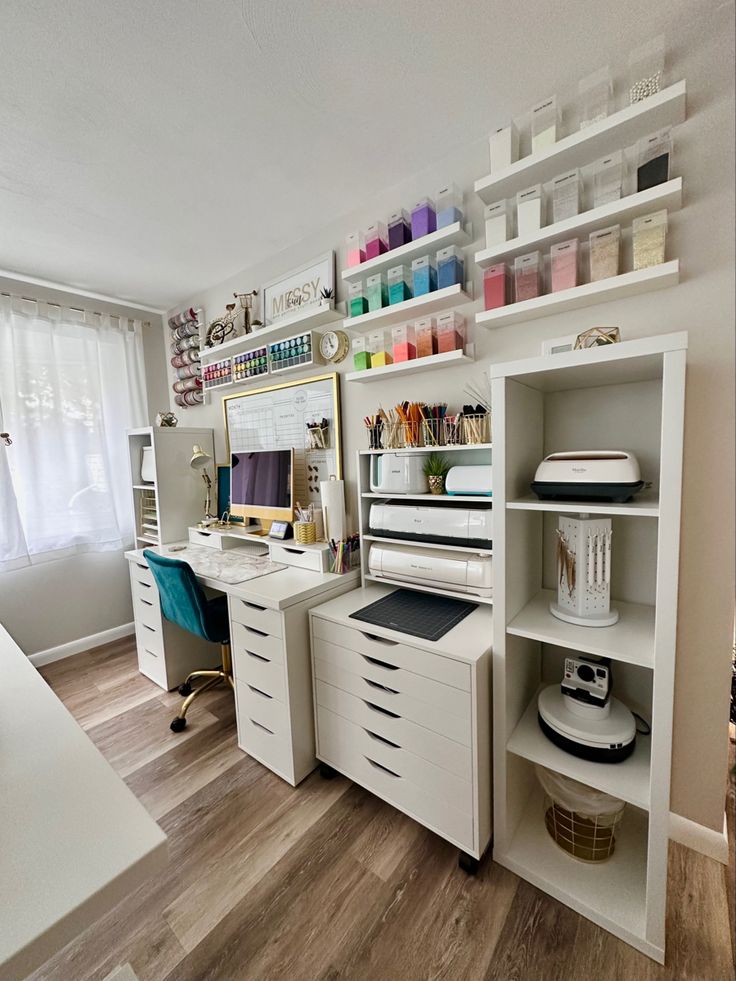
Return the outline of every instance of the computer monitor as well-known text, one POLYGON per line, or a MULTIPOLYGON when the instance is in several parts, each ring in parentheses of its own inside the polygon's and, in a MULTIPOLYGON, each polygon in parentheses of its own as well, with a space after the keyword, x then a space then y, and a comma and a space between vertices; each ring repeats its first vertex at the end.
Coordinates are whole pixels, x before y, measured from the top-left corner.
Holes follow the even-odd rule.
POLYGON ((294 512, 293 493, 294 449, 280 450, 262 450, 231 453, 231 514, 245 518, 260 518, 268 521, 279 520, 292 521, 294 512))

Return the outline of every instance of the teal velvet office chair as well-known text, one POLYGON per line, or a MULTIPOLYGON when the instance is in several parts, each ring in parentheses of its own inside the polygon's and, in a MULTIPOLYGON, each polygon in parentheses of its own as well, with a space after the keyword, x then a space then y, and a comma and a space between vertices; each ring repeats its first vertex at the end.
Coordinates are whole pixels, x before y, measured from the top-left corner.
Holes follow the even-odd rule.
POLYGON ((234 689, 230 646, 227 598, 223 595, 208 601, 192 570, 186 562, 166 557, 147 549, 143 553, 158 588, 162 614, 168 620, 206 640, 221 645, 222 665, 219 670, 200 670, 190 673, 178 690, 185 697, 179 712, 170 725, 171 731, 180 732, 186 727, 186 712, 195 698, 225 681, 234 689), (204 678, 203 683, 197 689, 192 689, 192 682, 204 678))

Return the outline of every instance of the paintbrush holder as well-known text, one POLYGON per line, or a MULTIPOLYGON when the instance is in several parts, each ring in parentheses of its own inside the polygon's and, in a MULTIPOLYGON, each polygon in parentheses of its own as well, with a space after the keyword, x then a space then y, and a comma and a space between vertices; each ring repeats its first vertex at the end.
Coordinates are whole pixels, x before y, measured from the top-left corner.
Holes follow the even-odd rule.
POLYGON ((610 518, 597 518, 560 516, 558 523, 556 549, 557 601, 550 602, 550 612, 557 618, 566 622, 584 626, 603 627, 617 623, 619 616, 618 611, 610 607, 611 560, 612 556, 612 530, 610 518))
POLYGON ((483 413, 481 414, 468 414, 462 416, 463 443, 470 445, 484 444, 490 442, 490 413, 483 413))
POLYGON ((424 446, 439 446, 443 445, 444 435, 443 419, 440 418, 422 419, 421 429, 424 446))

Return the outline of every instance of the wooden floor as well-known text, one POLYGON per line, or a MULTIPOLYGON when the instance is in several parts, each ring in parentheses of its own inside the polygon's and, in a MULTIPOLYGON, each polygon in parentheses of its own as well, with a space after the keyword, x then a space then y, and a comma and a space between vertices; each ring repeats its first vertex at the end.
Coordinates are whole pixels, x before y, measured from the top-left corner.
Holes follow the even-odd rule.
POLYGON ((34 981, 101 981, 118 965, 130 964, 141 981, 338 981, 647 981, 727 981, 734 978, 727 897, 727 869, 676 844, 671 847, 667 965, 664 969, 488 859, 475 879, 457 869, 457 850, 344 778, 325 783, 314 773, 295 790, 237 749, 232 696, 225 692, 202 697, 185 732, 175 736, 167 728, 179 696, 165 693, 138 674, 132 643, 122 642, 45 667, 43 674, 100 749, 170 837, 170 862, 165 873, 133 894, 33 975, 34 981))

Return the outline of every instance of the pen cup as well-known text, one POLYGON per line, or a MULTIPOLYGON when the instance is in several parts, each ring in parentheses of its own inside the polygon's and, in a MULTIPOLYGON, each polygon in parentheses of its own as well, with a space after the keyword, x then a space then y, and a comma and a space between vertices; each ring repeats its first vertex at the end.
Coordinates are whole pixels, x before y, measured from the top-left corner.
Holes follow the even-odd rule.
POLYGON ((412 420, 401 422, 402 429, 403 447, 408 448, 422 446, 422 435, 423 429, 419 420, 412 420))
POLYGON ((348 540, 341 540, 330 544, 330 549, 329 572, 340 575, 348 573, 357 563, 359 544, 356 537, 348 540))
POLYGON ((378 420, 377 422, 373 423, 366 422, 365 425, 369 440, 369 449, 374 450, 383 449, 383 432, 384 426, 382 420, 378 420))
POLYGON ((443 445, 444 434, 443 419, 441 418, 422 419, 422 435, 424 446, 438 446, 443 445))
POLYGON ((443 419, 444 437, 445 445, 463 445, 464 441, 463 435, 462 416, 447 416, 443 419))
POLYGON ((307 429, 307 441, 308 439, 307 449, 312 450, 324 449, 328 448, 329 443, 328 436, 328 427, 313 426, 307 429))
POLYGON ((299 544, 312 544, 316 542, 316 526, 315 522, 299 521, 295 521, 293 525, 295 541, 299 544))

